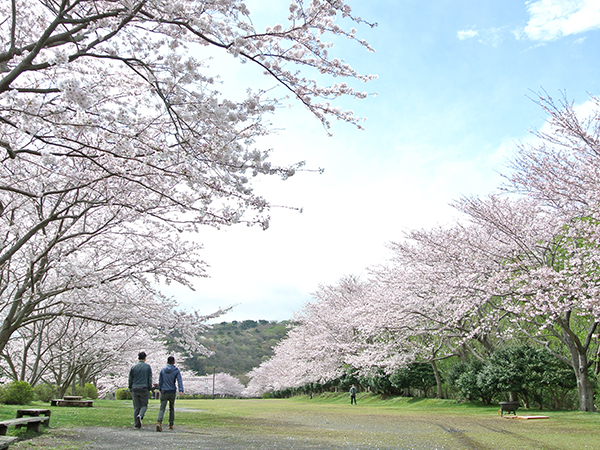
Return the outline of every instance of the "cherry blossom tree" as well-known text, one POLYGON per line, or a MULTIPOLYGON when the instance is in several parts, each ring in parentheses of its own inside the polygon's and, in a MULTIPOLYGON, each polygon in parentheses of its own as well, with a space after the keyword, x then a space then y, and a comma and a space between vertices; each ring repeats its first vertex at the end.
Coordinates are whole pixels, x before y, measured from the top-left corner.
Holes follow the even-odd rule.
MULTIPOLYGON (((597 299, 598 285, 598 220, 595 205, 596 179, 586 174, 597 169, 586 167, 595 163, 588 159, 581 165, 583 147, 590 155, 596 138, 584 133, 596 119, 587 121, 585 127, 574 122, 576 114, 568 110, 555 110, 551 123, 554 127, 551 134, 539 133, 544 140, 537 148, 522 147, 519 162, 522 172, 513 176, 514 188, 522 193, 538 188, 534 195, 518 198, 491 196, 484 198, 463 198, 454 205, 467 215, 468 225, 457 224, 453 233, 413 232, 408 236, 420 244, 413 249, 403 243, 395 245, 400 268, 383 280, 390 286, 395 284, 405 290, 399 291, 403 303, 410 303, 403 270, 410 273, 408 279, 414 281, 417 298, 412 309, 399 309, 404 314, 389 322, 398 324, 396 330, 413 323, 406 319, 412 313, 430 320, 410 327, 411 334, 430 333, 435 336, 432 324, 443 324, 434 331, 449 333, 446 338, 454 335, 462 346, 479 341, 488 354, 504 341, 516 336, 525 336, 545 346, 574 369, 577 376, 581 410, 593 410, 593 389, 589 377, 589 370, 598 351, 597 331, 598 325, 597 299), (555 175, 560 172, 571 177, 557 184, 555 175), (581 177, 571 171, 579 165, 583 166, 581 177), (423 263, 428 270, 414 273, 423 263), (561 153, 551 144, 562 143, 561 153), (553 161, 562 167, 541 165, 553 161), (537 172, 530 178, 526 175, 535 168, 537 172), (431 315, 431 311, 440 311, 440 316, 431 315), (432 304, 438 304, 442 309, 430 308, 432 304), (569 149, 579 156, 569 155, 569 149), (552 197, 552 189, 558 193, 552 197)), ((408 347, 405 339, 396 344, 399 349, 408 347)), ((394 303, 384 301, 382 311, 394 303)), ((395 331, 394 338, 402 337, 402 332, 395 331)), ((383 341, 388 344, 394 341, 388 338, 383 341)), ((444 343, 454 349, 450 341, 444 343)))
POLYGON ((549 115, 548 122, 536 135, 536 140, 520 146, 502 194, 493 194, 486 197, 465 197, 453 203, 464 216, 448 227, 409 231, 404 240, 390 244, 394 255, 388 264, 372 269, 372 277, 358 296, 349 301, 343 296, 320 295, 310 311, 277 350, 275 357, 256 370, 249 388, 276 388, 280 383, 288 387, 301 381, 308 382, 312 361, 294 348, 295 337, 308 330, 317 330, 308 342, 311 348, 320 349, 329 341, 329 355, 319 355, 319 363, 333 360, 332 369, 346 363, 354 367, 392 370, 414 361, 434 361, 454 354, 461 356, 467 351, 483 362, 493 351, 516 338, 528 340, 546 348, 573 369, 577 380, 580 410, 594 410, 591 371, 600 354, 598 331, 600 320, 600 181, 598 158, 600 154, 600 101, 593 96, 585 106, 577 107, 565 100, 557 104, 550 97, 542 96, 539 102, 549 115), (294 358, 308 365, 301 374, 293 363, 294 358))
MULTIPOLYGON (((155 204, 154 214, 178 223, 223 225, 239 222, 245 209, 263 212, 268 203, 251 192, 248 175, 267 174, 292 175, 296 167, 274 167, 267 161, 268 153, 250 149, 254 138, 270 131, 261 118, 279 102, 262 92, 249 92, 246 99, 239 101, 224 99, 214 87, 214 79, 201 73, 207 69, 206 62, 198 58, 206 47, 220 50, 261 69, 275 83, 281 85, 327 126, 329 116, 357 124, 355 116, 330 105, 328 100, 344 95, 362 98, 366 95, 345 84, 319 85, 326 75, 368 81, 374 77, 357 74, 349 65, 329 55, 330 44, 321 40, 323 34, 342 35, 371 50, 367 43, 356 38, 356 30, 345 31, 336 21, 337 17, 364 24, 343 1, 291 1, 287 27, 278 24, 261 31, 253 28, 250 12, 239 0, 218 0, 213 2, 145 0, 136 1, 72 0, 39 3, 15 0, 0 6, 3 18, 0 31, 5 50, 0 56, 3 75, 0 84, 0 143, 15 165, 31 165, 47 169, 59 183, 36 189, 21 185, 13 174, 13 183, 3 182, 3 191, 39 198, 82 190, 134 192, 143 197, 143 204, 155 204), (302 68, 313 68, 321 74, 318 81, 303 76, 302 68)), ((267 226, 266 216, 244 219, 267 226)), ((141 196, 126 204, 135 209, 141 196)), ((35 224, 43 229, 45 221, 35 224)))
POLYGON ((600 315, 598 304, 599 274, 598 266, 600 221, 598 171, 600 166, 598 159, 600 149, 599 100, 593 96, 583 108, 577 108, 565 99, 558 103, 543 93, 538 100, 548 115, 547 124, 535 134, 537 138, 534 142, 521 145, 512 166, 513 172, 507 179, 507 189, 522 193, 535 200, 539 206, 522 210, 499 214, 490 202, 474 200, 462 202, 462 209, 475 219, 497 229, 504 239, 512 239, 520 245, 507 258, 504 270, 499 272, 492 290, 503 298, 505 308, 523 323, 529 324, 532 328, 520 327, 574 368, 578 386, 580 410, 594 411, 593 390, 589 372, 599 351, 598 334, 600 315), (524 219, 535 226, 535 230, 514 226, 524 219), (557 342, 564 353, 554 349, 557 342))
POLYGON ((488 291, 494 303, 494 307, 511 315, 512 328, 546 347, 574 369, 578 384, 580 410, 593 411, 593 389, 589 371, 598 348, 596 333, 599 315, 597 294, 600 287, 598 256, 600 229, 597 220, 591 218, 573 219, 566 224, 562 223, 563 217, 559 214, 553 215, 541 207, 535 208, 530 201, 525 207, 509 209, 505 203, 499 215, 493 201, 471 199, 463 202, 463 208, 479 221, 498 230, 498 237, 507 241, 512 239, 516 244, 512 253, 507 253, 504 263, 488 281, 488 291))
POLYGON ((274 355, 248 374, 250 381, 244 395, 255 396, 267 392, 301 387, 310 383, 324 383, 336 379, 342 375, 350 357, 358 352, 360 341, 356 338, 354 323, 357 317, 355 309, 361 302, 361 298, 367 291, 364 284, 354 277, 345 277, 335 286, 321 286, 314 296, 316 301, 308 303, 295 315, 293 328, 289 330, 286 337, 274 347, 274 355))
POLYGON ((577 106, 564 96, 558 102, 543 91, 538 95, 537 102, 547 115, 546 123, 541 129, 533 131, 534 140, 519 145, 515 157, 510 165, 511 173, 506 176, 506 190, 518 192, 541 201, 551 209, 553 214, 562 214, 566 220, 576 217, 597 214, 599 206, 600 178, 600 167, 598 160, 600 153, 600 99, 592 95, 585 104, 577 106))
MULTIPOLYGON (((37 321, 28 326, 22 327, 13 335, 3 353, 5 371, 11 379, 27 381, 33 386, 39 383, 57 385, 60 390, 59 395, 63 394, 73 385, 77 384, 82 386, 88 382, 96 385, 98 380, 113 376, 121 379, 127 376, 131 362, 140 350, 146 350, 150 356, 147 362, 164 366, 168 355, 165 345, 167 337, 160 334, 160 327, 165 325, 164 318, 154 323, 148 322, 145 327, 137 326, 113 325, 101 321, 59 316, 43 322, 37 321)), ((193 349, 210 356, 209 351, 196 345, 193 349)), ((162 314, 168 316, 170 311, 166 310, 162 314)), ((177 354, 177 360, 183 360, 182 356, 177 354)))
MULTIPOLYGON (((360 318, 360 337, 369 351, 363 351, 352 363, 358 367, 370 367, 388 374, 406 367, 413 362, 424 362, 430 364, 436 378, 438 398, 442 396, 442 380, 437 367, 438 361, 457 355, 456 341, 463 341, 466 334, 465 318, 460 313, 459 308, 449 309, 452 297, 449 293, 447 282, 443 285, 438 278, 434 284, 431 269, 407 253, 408 249, 414 250, 414 246, 406 246, 395 243, 395 260, 393 264, 374 268, 373 273, 375 280, 372 285, 377 294, 369 295, 366 303, 359 308, 360 318), (400 259, 412 261, 408 264, 400 263, 400 259)), ((441 260, 435 271, 440 274, 441 260)))
POLYGON ((186 394, 195 395, 210 396, 214 395, 218 396, 241 397, 244 390, 244 386, 238 378, 226 373, 221 373, 209 374, 201 376, 195 374, 190 371, 182 371, 182 377, 183 383, 186 394))
MULTIPOLYGON (((356 37, 356 30, 339 24, 367 24, 341 0, 292 1, 285 22, 256 31, 250 11, 240 0, 189 1, 137 0, 75 0, 45 1, 12 0, 0 3, 0 106, 0 146, 5 152, 0 169, 0 293, 1 305, 0 352, 17 329, 60 315, 120 325, 144 325, 155 309, 163 311, 168 302, 155 291, 156 283, 174 281, 189 286, 191 278, 204 275, 204 264, 199 256, 200 246, 182 240, 182 231, 198 232, 198 225, 222 226, 243 222, 268 227, 268 201, 252 192, 251 178, 260 175, 292 176, 304 163, 283 167, 271 165, 268 152, 253 148, 255 139, 271 132, 265 119, 282 101, 264 89, 249 89, 244 99, 226 98, 218 90, 205 57, 209 50, 222 52, 265 73, 267 79, 293 97, 328 128, 330 117, 361 126, 354 114, 329 103, 342 95, 361 99, 367 95, 346 83, 329 83, 329 77, 367 81, 375 77, 361 74, 329 53, 331 44, 322 40, 325 35, 347 37, 370 51, 369 45, 356 37), (146 314, 127 316, 125 304, 137 305, 146 314)), ((174 318, 191 325, 193 315, 169 315, 168 323, 174 318)))

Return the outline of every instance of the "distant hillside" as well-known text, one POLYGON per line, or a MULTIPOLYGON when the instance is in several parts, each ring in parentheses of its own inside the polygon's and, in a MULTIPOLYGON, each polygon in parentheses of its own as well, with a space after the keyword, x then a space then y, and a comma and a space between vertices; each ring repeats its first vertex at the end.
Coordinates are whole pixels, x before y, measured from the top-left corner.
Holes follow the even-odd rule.
POLYGON ((207 330, 200 341, 203 345, 215 352, 210 358, 199 355, 195 355, 185 361, 185 366, 201 375, 208 374, 214 371, 228 373, 246 382, 244 375, 272 356, 272 349, 285 335, 288 329, 289 321, 280 322, 261 320, 257 321, 251 320, 240 321, 236 321, 214 324, 211 329, 207 330))

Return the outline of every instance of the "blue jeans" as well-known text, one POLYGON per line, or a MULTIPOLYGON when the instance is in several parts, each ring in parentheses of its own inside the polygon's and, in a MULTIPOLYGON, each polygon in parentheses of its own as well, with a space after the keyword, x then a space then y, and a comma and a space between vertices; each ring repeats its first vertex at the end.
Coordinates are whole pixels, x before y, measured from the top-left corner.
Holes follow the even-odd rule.
POLYGON ((132 397, 134 409, 134 422, 136 427, 139 425, 137 419, 138 414, 142 420, 148 408, 149 390, 147 389, 136 388, 131 390, 132 397))
POLYGON ((158 417, 157 422, 162 423, 166 408, 167 402, 169 403, 169 424, 171 427, 174 423, 175 410, 174 406, 177 393, 165 393, 161 392, 160 397, 161 402, 158 417))

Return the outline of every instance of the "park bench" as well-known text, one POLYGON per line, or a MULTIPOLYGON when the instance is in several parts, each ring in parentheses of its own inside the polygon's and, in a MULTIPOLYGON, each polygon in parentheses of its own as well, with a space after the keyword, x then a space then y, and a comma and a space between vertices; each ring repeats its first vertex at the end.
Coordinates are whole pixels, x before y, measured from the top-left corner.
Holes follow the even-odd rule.
POLYGON ((93 400, 84 400, 79 396, 65 396, 61 399, 51 399, 51 406, 63 406, 84 407, 93 407, 93 400))
POLYGON ((16 412, 16 417, 19 418, 26 416, 38 416, 42 415, 50 417, 51 413, 51 409, 30 408, 26 408, 28 409, 18 409, 16 412))
POLYGON ((18 439, 17 437, 9 436, 0 436, 0 450, 8 449, 10 445, 11 444, 17 441, 18 439))
POLYGON ((17 429, 23 426, 27 426, 27 431, 40 431, 40 425, 50 426, 49 425, 51 410, 47 409, 30 408, 26 409, 18 409, 16 413, 16 419, 0 420, 0 450, 8 449, 11 444, 18 440, 18 437, 6 436, 7 431, 9 426, 15 426, 17 429))
POLYGON ((20 417, 20 418, 4 420, 0 421, 0 436, 5 436, 7 432, 8 426, 14 426, 18 428, 25 426, 27 426, 27 432, 31 431, 40 432, 40 425, 48 426, 50 418, 49 416, 35 416, 33 417, 20 417))

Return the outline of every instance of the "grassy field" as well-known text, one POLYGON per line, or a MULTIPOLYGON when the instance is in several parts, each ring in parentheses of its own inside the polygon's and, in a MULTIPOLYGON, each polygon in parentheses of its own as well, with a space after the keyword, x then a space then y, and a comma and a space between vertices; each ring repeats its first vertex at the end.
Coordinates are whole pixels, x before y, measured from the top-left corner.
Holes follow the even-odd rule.
MULTIPOLYGON (((519 420, 500 418, 497 406, 486 406, 467 403, 458 404, 447 400, 396 398, 385 399, 375 396, 358 396, 358 406, 350 406, 347 395, 330 395, 289 399, 197 400, 177 400, 176 426, 180 429, 191 429, 215 436, 244 436, 293 439, 299 442, 317 442, 325 448, 434 448, 426 445, 434 443, 444 449, 549 449, 600 449, 600 414, 596 413, 518 410, 518 416, 547 415, 550 419, 536 420, 519 420)), ((130 428, 133 423, 131 401, 97 400, 92 408, 76 408, 52 407, 50 434, 76 427, 99 427, 130 428)), ((149 427, 153 426, 158 410, 158 400, 151 400, 145 423, 149 427)), ((0 409, 0 419, 13 418, 18 407, 3 405, 0 409)), ((35 448, 36 439, 42 441, 44 437, 34 437, 18 444, 13 448, 35 448)), ((67 444, 60 446, 42 448, 71 449, 67 444)), ((48 407, 36 403, 33 407, 48 407)))

